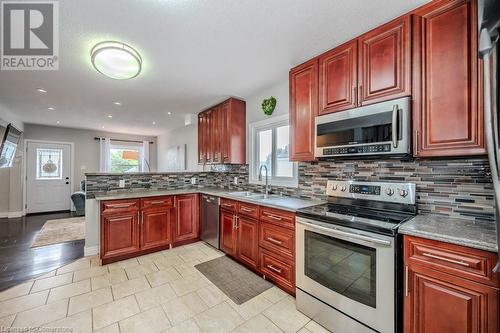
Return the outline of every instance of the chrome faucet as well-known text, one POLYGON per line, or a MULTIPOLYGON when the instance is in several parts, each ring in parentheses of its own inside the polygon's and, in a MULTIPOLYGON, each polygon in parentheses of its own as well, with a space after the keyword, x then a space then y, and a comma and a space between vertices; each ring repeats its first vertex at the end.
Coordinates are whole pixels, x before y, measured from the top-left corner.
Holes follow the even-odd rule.
POLYGON ((259 178, 258 176, 259 181, 262 181, 262 169, 264 168, 266 172, 265 181, 265 194, 264 198, 267 199, 269 195, 269 190, 268 173, 268 169, 266 165, 261 165, 259 171, 259 178))

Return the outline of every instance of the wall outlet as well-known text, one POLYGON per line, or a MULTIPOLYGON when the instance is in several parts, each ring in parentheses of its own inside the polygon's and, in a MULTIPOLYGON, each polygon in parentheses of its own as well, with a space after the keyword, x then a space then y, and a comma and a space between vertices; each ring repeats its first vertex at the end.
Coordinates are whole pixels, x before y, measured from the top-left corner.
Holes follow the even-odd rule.
POLYGON ((125 181, 126 180, 123 179, 119 180, 119 186, 120 188, 124 188, 125 186, 125 181))
POLYGON ((234 185, 238 185, 238 177, 234 177, 233 181, 234 185))
POLYGON ((196 185, 197 183, 197 178, 196 177, 192 177, 191 179, 191 183, 192 185, 196 185))

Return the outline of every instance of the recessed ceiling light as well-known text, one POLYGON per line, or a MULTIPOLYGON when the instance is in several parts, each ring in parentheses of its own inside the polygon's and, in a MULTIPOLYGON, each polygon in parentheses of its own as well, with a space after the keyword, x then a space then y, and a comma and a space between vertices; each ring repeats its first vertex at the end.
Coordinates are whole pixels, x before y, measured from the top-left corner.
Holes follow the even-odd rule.
POLYGON ((98 72, 111 78, 121 80, 135 78, 141 71, 142 65, 142 61, 141 57, 137 51, 131 47, 123 43, 114 41, 109 41, 96 44, 91 51, 91 60, 93 65, 98 72))
POLYGON ((56 121, 56 124, 60 124, 60 121, 56 121))
POLYGON ((153 120, 152 125, 156 125, 156 122, 154 121, 153 120))
POLYGON ((117 102, 112 103, 115 105, 120 106, 122 105, 121 102, 115 101, 117 102))
POLYGON ((172 112, 167 112, 168 115, 172 115, 172 112))
POLYGON ((104 126, 100 127, 103 129, 106 127, 104 126))
POLYGON ((53 107, 48 107, 47 109, 51 111, 54 111, 56 109, 53 107))
POLYGON ((107 117, 111 119, 112 117, 113 119, 113 117, 110 113, 107 117))
POLYGON ((42 88, 37 88, 36 90, 41 93, 47 93, 47 90, 46 90, 42 88))

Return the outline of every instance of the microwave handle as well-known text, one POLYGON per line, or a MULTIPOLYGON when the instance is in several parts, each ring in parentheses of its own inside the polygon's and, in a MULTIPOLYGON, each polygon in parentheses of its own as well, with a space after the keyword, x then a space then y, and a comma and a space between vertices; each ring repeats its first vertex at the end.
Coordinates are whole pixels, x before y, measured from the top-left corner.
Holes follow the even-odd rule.
POLYGON ((398 106, 396 103, 393 107, 392 114, 392 124, 391 128, 392 132, 392 144, 394 148, 397 148, 398 144, 398 106))

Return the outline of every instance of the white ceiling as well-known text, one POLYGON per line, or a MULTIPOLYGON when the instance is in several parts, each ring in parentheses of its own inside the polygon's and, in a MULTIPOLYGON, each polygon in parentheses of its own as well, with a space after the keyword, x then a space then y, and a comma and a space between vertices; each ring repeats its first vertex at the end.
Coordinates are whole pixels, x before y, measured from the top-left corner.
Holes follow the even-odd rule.
POLYGON ((20 117, 24 122, 51 125, 60 120, 60 126, 95 129, 118 132, 157 136, 166 130, 184 125, 184 113, 197 113, 202 109, 229 96, 245 98, 287 76, 289 68, 304 61, 426 2, 426 0, 155 0, 63 0, 59 2, 60 12, 60 69, 56 71, 0 71, 0 104, 20 117), (118 81, 101 76, 91 66, 89 53, 92 46, 103 40, 116 40, 125 42, 137 49, 143 57, 143 72, 133 80, 118 81), (48 90, 47 95, 36 92, 37 86, 48 90), (119 107, 113 105, 114 100, 124 104, 119 107), (56 111, 49 111, 47 107, 55 107, 56 111))

